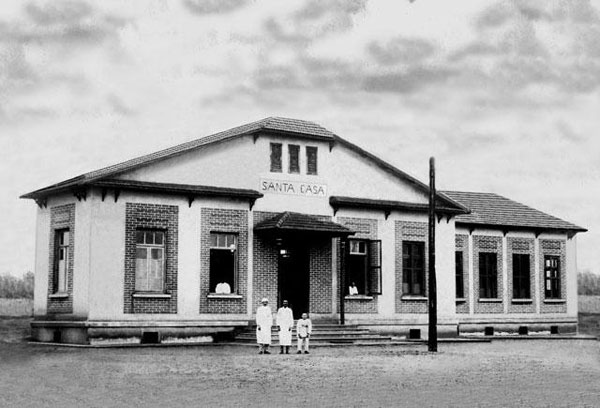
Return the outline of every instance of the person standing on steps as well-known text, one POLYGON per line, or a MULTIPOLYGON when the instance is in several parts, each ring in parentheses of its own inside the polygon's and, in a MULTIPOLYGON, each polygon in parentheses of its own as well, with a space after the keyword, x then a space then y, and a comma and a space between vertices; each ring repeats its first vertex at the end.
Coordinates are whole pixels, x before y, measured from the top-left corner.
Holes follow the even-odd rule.
POLYGON ((298 349, 297 354, 301 354, 304 345, 304 353, 309 355, 309 338, 311 334, 312 330, 312 325, 311 321, 308 317, 308 313, 303 313, 302 318, 298 320, 296 329, 297 333, 298 343, 298 349))
POLYGON ((257 335, 257 342, 259 346, 259 354, 270 354, 269 349, 271 342, 271 329, 273 322, 272 312, 270 307, 268 305, 268 299, 264 297, 261 301, 261 306, 259 306, 256 313, 257 335))
POLYGON ((284 347, 285 349, 285 353, 289 355, 289 349, 291 345, 292 337, 291 333, 294 322, 293 316, 292 309, 288 307, 288 301, 283 299, 282 306, 278 310, 276 317, 276 324, 278 327, 279 332, 279 336, 280 354, 284 354, 284 347))

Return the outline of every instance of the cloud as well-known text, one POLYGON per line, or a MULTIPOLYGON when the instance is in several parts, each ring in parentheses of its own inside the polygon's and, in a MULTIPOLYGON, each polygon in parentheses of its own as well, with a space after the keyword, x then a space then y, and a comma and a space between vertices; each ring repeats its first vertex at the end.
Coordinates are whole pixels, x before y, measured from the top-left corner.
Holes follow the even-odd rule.
POLYGON ((120 97, 113 93, 111 93, 105 98, 108 104, 112 111, 120 115, 125 116, 131 116, 137 113, 125 103, 120 97))
POLYGON ((409 38, 397 37, 382 44, 378 42, 371 42, 367 47, 370 56, 374 58, 377 63, 384 65, 391 65, 399 63, 413 63, 422 61, 435 54, 436 48, 434 44, 424 39, 416 38, 409 38))
POLYGON ((183 0, 184 6, 191 12, 198 15, 221 14, 233 12, 249 4, 251 0, 183 0))
POLYGON ((24 7, 26 19, 10 23, 0 21, 0 42, 18 44, 36 44, 43 45, 52 44, 61 45, 65 50, 75 44, 82 43, 95 45, 109 38, 115 38, 120 30, 128 23, 126 19, 97 11, 85 2, 57 1, 42 4, 29 3, 24 7))
POLYGON ((366 75, 362 83, 363 89, 372 92, 395 93, 406 94, 413 93, 425 87, 435 85, 444 82, 456 74, 452 69, 440 67, 414 66, 405 71, 397 71, 389 73, 376 73, 366 75))

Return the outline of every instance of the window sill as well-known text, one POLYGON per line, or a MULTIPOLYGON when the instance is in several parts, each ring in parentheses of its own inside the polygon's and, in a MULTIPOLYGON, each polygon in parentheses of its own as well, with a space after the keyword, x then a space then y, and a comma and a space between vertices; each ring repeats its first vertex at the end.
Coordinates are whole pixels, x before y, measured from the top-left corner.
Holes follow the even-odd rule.
POLYGON ((503 301, 502 299, 494 298, 480 298, 479 301, 481 303, 502 303, 503 301))
POLYGON ((242 299, 243 297, 242 295, 236 294, 223 294, 209 293, 207 296, 208 299, 242 299))
POLYGON ((162 293, 142 292, 138 292, 131 295, 135 298, 145 298, 152 299, 154 298, 169 299, 171 298, 171 294, 167 293, 162 293))
POLYGON ((59 292, 57 293, 56 293, 49 295, 49 298, 54 299, 65 299, 69 297, 69 294, 64 292, 59 292))
POLYGON ((545 298, 544 303, 550 303, 559 304, 566 303, 566 300, 564 299, 546 299, 545 298))
POLYGON ((425 296, 415 295, 402 295, 401 298, 401 300, 408 301, 426 301, 429 299, 425 296))
POLYGON ((456 299, 456 303, 464 303, 468 300, 465 298, 456 298, 455 301, 456 299))
POLYGON ((533 300, 531 299, 512 299, 511 302, 513 303, 522 304, 533 303, 533 300))
POLYGON ((355 300, 359 301, 363 300, 368 301, 373 300, 373 296, 366 295, 362 295, 358 294, 360 295, 347 295, 345 296, 345 300, 355 300))

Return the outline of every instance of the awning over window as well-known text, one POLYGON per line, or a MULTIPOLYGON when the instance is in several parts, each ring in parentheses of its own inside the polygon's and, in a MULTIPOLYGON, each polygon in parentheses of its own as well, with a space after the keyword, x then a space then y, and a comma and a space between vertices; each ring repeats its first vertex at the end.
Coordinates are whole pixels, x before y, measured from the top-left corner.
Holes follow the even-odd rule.
POLYGON ((285 235, 294 233, 313 234, 317 234, 322 236, 343 237, 354 234, 356 232, 342 225, 323 218, 319 218, 315 216, 292 212, 284 212, 257 224, 253 229, 258 233, 269 233, 275 235, 285 235))

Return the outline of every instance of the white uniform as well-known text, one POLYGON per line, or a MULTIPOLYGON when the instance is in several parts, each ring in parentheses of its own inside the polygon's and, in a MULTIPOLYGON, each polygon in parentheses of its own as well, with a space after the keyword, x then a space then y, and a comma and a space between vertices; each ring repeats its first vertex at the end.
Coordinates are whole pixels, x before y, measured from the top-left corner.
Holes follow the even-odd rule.
POLYGON ((278 309, 276 320, 276 325, 280 327, 279 336, 279 346, 291 346, 292 338, 291 333, 293 325, 293 316, 292 309, 288 307, 282 307, 278 309))
POLYGON ((309 336, 312 332, 312 324, 310 319, 299 319, 297 323, 297 329, 296 327, 298 342, 298 351, 301 351, 303 346, 305 351, 309 351, 309 336))
POLYGON ((273 319, 271 310, 269 306, 259 306, 257 310, 256 316, 257 332, 257 343, 262 344, 271 345, 271 327, 273 323, 273 319))

